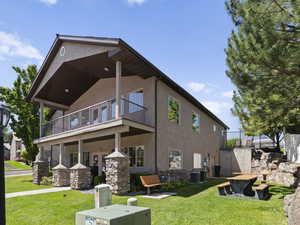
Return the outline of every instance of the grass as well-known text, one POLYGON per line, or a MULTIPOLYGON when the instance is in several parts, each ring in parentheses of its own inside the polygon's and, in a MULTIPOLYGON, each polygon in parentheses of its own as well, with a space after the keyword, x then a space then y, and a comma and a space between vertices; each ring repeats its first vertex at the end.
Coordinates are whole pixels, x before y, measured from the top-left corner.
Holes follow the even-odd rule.
POLYGON ((9 166, 11 170, 12 169, 32 169, 32 167, 20 162, 14 161, 5 161, 5 164, 9 166))
POLYGON ((19 176, 9 177, 5 179, 5 192, 8 193, 18 192, 32 190, 36 190, 41 189, 50 188, 53 186, 37 185, 33 184, 31 175, 27 175, 25 176, 19 176))
MULTIPOLYGON (((292 193, 292 189, 281 186, 272 185, 270 188, 272 195, 271 199, 267 201, 263 201, 225 197, 218 196, 215 185, 221 182, 220 180, 211 180, 205 184, 195 185, 188 185, 177 190, 178 196, 160 200, 138 198, 140 206, 150 207, 152 215, 152 225, 287 225, 287 219, 284 215, 283 210, 283 197, 287 194, 292 193)), ((24 225, 69 225, 74 224, 75 212, 83 210, 94 208, 94 202, 93 195, 89 194, 83 194, 78 191, 68 191, 66 192, 53 193, 7 199, 7 225, 13 225, 17 224, 24 225)), ((113 204, 126 204, 128 197, 121 197, 113 196, 113 204)))

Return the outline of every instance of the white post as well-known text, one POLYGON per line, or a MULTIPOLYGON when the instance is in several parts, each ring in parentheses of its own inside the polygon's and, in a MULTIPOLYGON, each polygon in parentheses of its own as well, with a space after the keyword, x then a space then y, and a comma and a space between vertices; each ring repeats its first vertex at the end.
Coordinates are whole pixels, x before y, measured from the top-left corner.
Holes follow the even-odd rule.
POLYGON ((42 132, 43 128, 42 130, 42 125, 44 121, 44 103, 42 102, 40 102, 40 110, 39 114, 40 118, 40 137, 42 137, 42 132))
POLYGON ((121 152, 121 133, 120 132, 116 132, 115 135, 115 151, 117 152, 121 152))
POLYGON ((59 147, 59 165, 62 165, 63 164, 62 160, 62 156, 64 147, 64 145, 62 142, 59 147))
POLYGON ((83 156, 82 152, 83 142, 84 141, 80 140, 78 142, 78 163, 81 164, 82 164, 83 160, 83 156))
POLYGON ((115 114, 115 118, 118 119, 120 118, 121 106, 121 83, 122 69, 122 65, 121 61, 117 61, 116 64, 116 95, 115 114))

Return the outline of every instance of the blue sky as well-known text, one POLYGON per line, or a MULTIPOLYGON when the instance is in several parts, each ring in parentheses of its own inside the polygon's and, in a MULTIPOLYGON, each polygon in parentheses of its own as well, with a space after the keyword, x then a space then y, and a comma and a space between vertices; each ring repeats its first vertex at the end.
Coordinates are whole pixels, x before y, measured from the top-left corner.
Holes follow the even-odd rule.
POLYGON ((233 104, 231 98, 233 86, 225 74, 226 67, 224 50, 233 26, 229 17, 226 12, 223 0, 205 1, 193 0, 66 0, 3 0, 0 11, 0 86, 11 86, 16 77, 10 66, 14 65, 23 67, 32 63, 40 65, 48 51, 55 37, 55 33, 91 36, 114 37, 120 37, 128 43, 169 76, 186 89, 234 130, 239 128, 238 120, 231 115, 230 109, 233 104))

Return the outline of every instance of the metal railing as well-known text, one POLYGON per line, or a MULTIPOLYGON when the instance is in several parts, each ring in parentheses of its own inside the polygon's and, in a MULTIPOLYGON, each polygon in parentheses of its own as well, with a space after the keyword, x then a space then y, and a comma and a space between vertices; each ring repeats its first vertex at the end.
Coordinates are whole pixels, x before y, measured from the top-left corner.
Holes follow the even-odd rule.
MULTIPOLYGON (((48 122, 41 124, 42 130, 42 137, 53 135, 76 129, 99 124, 115 120, 116 103, 115 99, 110 99, 112 100, 107 100, 77 111, 71 113, 67 115, 60 117, 48 122)), ((145 123, 145 115, 147 108, 143 106, 137 104, 126 99, 122 98, 121 101, 121 118, 126 118, 141 123, 145 123)))

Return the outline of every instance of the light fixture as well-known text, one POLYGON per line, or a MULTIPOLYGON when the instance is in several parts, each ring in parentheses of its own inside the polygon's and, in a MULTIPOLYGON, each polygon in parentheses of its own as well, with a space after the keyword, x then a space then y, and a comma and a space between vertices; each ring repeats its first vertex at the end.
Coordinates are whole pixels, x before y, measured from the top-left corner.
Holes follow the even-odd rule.
POLYGON ((109 72, 110 68, 109 70, 109 67, 104 67, 104 71, 109 72))
POLYGON ((7 126, 10 119, 10 113, 9 109, 5 106, 6 105, 0 104, 0 129, 2 129, 7 126))
POLYGON ((67 87, 65 90, 65 93, 69 93, 70 91, 67 87))

